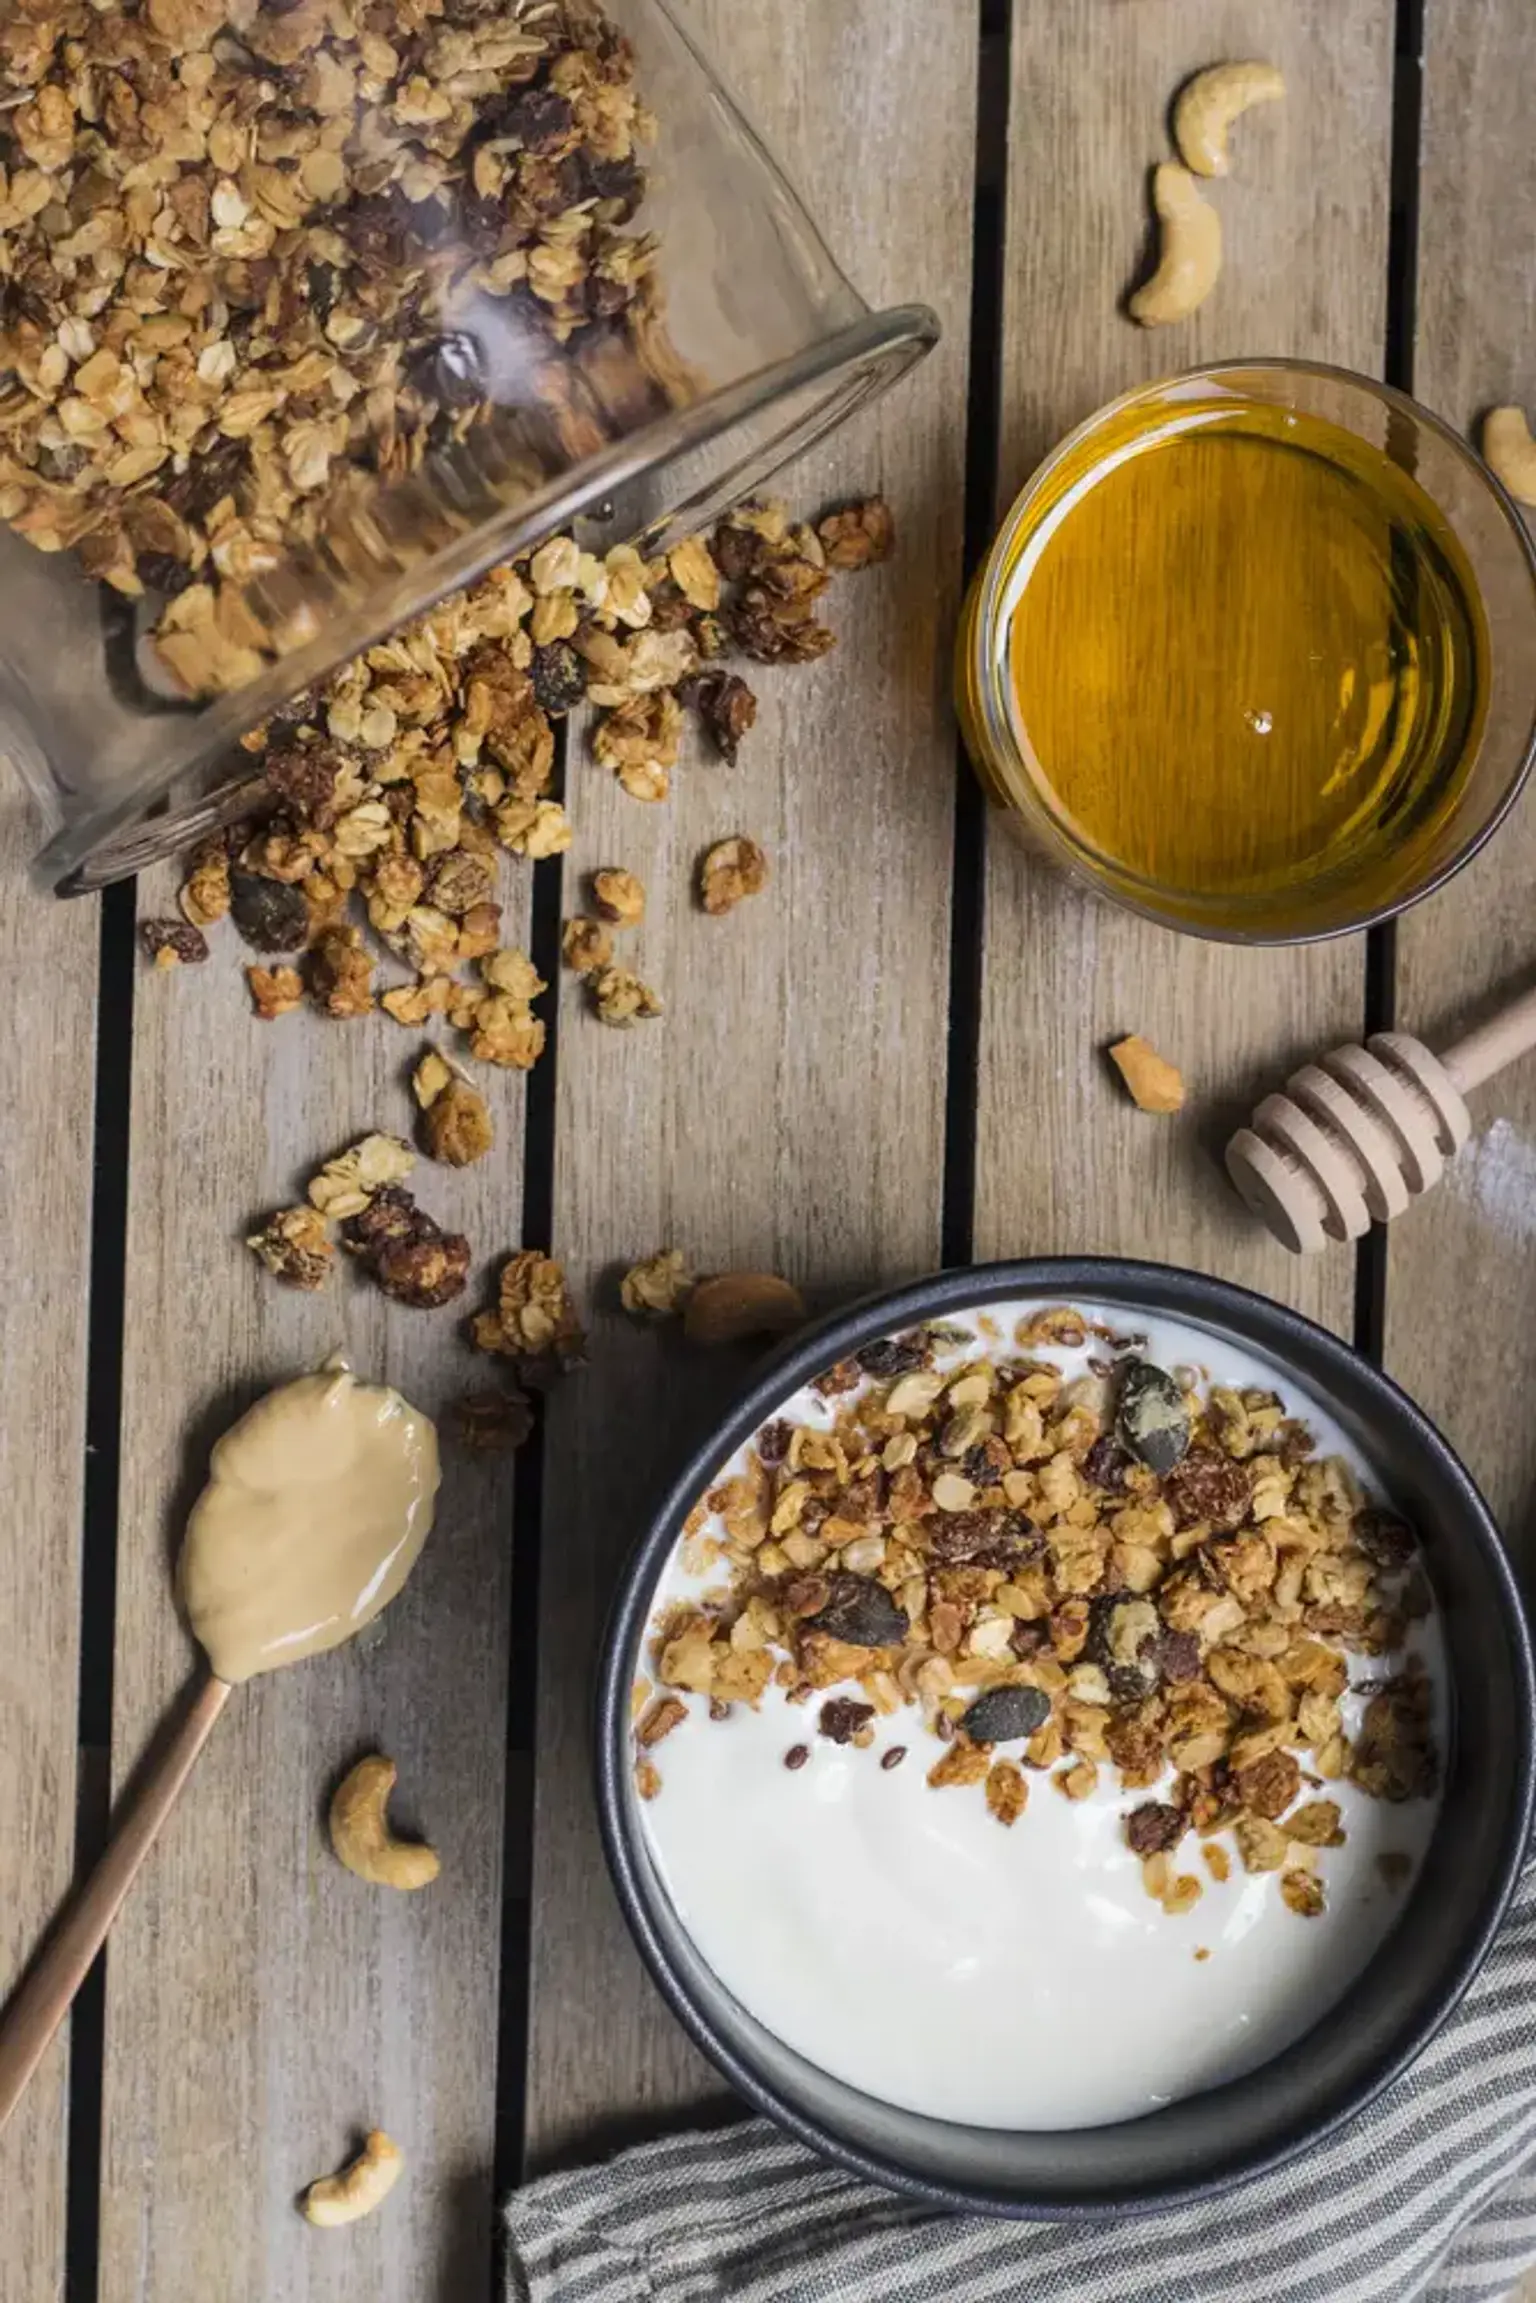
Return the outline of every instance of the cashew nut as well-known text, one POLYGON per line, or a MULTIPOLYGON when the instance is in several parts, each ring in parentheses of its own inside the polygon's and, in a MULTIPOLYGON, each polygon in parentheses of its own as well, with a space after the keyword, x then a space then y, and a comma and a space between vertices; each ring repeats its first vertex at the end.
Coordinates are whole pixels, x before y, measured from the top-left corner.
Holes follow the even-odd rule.
POLYGON ((1133 319, 1148 327, 1176 321, 1193 312, 1208 295, 1220 272, 1222 247, 1219 214, 1202 199, 1194 176, 1176 162, 1158 164, 1153 176, 1153 202, 1162 227, 1160 258, 1156 272, 1129 300, 1127 309, 1133 319))
POLYGON ((356 2220, 372 2211, 384 2200, 404 2169, 404 2154, 382 2129, 368 2132, 362 2151, 339 2174, 314 2181, 303 2194, 302 2212, 313 2225, 335 2228, 356 2220))
POLYGON ((1231 124, 1253 104, 1281 99, 1285 93, 1284 77, 1276 67, 1255 60, 1216 65, 1197 74, 1179 93, 1173 113, 1173 135, 1184 164, 1195 173, 1206 177, 1225 175, 1231 167, 1226 143, 1231 124))
POLYGON ((1185 1099, 1184 1082, 1179 1070, 1163 1057, 1141 1035, 1131 1034, 1110 1045, 1108 1052, 1136 1106, 1146 1113, 1167 1114, 1181 1110, 1185 1099))
POLYGON ((805 1323, 807 1315, 804 1300, 797 1289, 777 1275, 758 1273, 729 1273, 702 1280, 694 1289, 684 1310, 684 1332, 689 1341, 705 1345, 724 1344, 758 1336, 787 1334, 805 1323))
POLYGON ((439 1875, 439 1858, 431 1846, 398 1840, 391 1834, 387 1814, 388 1802, 398 1776, 394 1762, 378 1754, 363 1758, 344 1778, 332 1798, 329 1814, 330 1835, 335 1854, 348 1869, 367 1881, 403 1890, 423 1888, 439 1875))
POLYGON ((1516 406, 1501 406, 1489 412, 1482 425, 1482 454, 1489 467, 1518 501, 1527 505, 1536 505, 1536 448, 1523 409, 1516 406))

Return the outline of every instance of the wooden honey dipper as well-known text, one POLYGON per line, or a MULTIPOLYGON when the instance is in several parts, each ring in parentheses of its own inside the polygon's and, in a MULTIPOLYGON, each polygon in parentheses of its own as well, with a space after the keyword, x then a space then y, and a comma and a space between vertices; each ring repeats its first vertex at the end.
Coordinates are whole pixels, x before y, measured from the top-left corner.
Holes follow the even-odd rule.
POLYGON ((1226 1147, 1226 1166, 1244 1202, 1289 1250, 1305 1254, 1363 1234, 1372 1221, 1389 1221, 1438 1181, 1446 1162, 1468 1138, 1473 1123, 1464 1096, 1536 1045, 1536 993, 1533 987, 1438 1057, 1418 1039, 1398 1032, 1377 1033, 1362 1046, 1339 1047, 1291 1075, 1284 1092, 1268 1095, 1226 1147))

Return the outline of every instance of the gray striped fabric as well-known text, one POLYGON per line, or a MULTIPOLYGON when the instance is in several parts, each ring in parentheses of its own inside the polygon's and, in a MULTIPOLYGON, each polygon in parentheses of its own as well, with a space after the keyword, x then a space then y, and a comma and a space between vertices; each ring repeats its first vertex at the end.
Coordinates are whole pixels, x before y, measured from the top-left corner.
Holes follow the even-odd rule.
POLYGON ((1536 1873, 1528 1873, 1491 1957, 1455 2019, 1405 2079, 1341 2136, 1290 2169, 1198 2209, 1117 2224, 1020 2224, 938 2214, 841 2174, 761 2120, 647 2144, 598 2167, 546 2178, 513 2196, 506 2209, 509 2303, 916 2303, 976 2303, 1025 2297, 1036 2303, 1256 2303, 1275 2296, 1302 2303, 1495 2303, 1536 2259, 1536 1873))

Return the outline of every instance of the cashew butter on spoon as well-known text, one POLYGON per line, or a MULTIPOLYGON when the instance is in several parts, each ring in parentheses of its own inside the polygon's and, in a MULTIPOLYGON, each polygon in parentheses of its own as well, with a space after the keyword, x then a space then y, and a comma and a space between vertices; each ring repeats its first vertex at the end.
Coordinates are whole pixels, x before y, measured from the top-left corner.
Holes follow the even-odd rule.
POLYGON ((190 1624, 218 1680, 233 1684, 337 1646, 368 1625, 402 1589, 430 1528, 440 1473, 433 1423, 390 1388, 360 1382, 335 1359, 317 1373, 298 1378, 263 1397, 213 1446, 208 1483, 190 1515, 179 1563, 179 1590, 190 1624))
POLYGON ((4 2125, 96 1956, 134 1876, 168 1815, 233 1688, 247 1679, 342 1644, 371 1623, 403 1587, 430 1529, 440 1474, 435 1427, 394 1389, 360 1381, 339 1356, 317 1372, 281 1385, 258 1401, 212 1448, 209 1480, 190 1516, 180 1557, 178 1587, 190 1624, 208 1658, 124 1805, 106 1851, 0 2019, 0 2126, 4 2125))

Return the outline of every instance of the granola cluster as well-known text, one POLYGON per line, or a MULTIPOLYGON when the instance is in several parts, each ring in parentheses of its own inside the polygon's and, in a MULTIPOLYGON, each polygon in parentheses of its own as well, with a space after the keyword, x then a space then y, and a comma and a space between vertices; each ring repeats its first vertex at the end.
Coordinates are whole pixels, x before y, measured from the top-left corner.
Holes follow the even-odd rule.
POLYGON ((520 1250, 506 1261, 499 1276, 495 1304, 475 1316, 471 1332, 475 1347, 485 1353, 514 1360, 528 1374, 531 1363, 545 1362, 552 1368, 567 1367, 581 1361, 585 1339, 573 1306, 566 1276, 559 1262, 535 1250, 520 1250))
MULTIPOLYGON (((739 508, 708 543, 691 538, 652 562, 621 546, 600 559, 559 536, 371 650, 247 739, 257 791, 252 815, 194 849, 180 897, 183 920, 145 923, 145 948, 161 965, 207 957, 206 929, 225 917, 263 959, 246 970, 257 1015, 269 1020, 298 1006, 302 985, 317 1010, 338 1021, 382 1011, 411 1029, 443 1016, 482 1061, 527 1070, 544 1050, 545 1026, 530 1003, 547 988, 524 954, 501 946, 500 855, 540 859, 565 851, 573 829, 555 791, 558 721, 579 704, 591 708, 590 750, 636 798, 665 799, 690 703, 721 754, 731 758, 757 707, 747 683, 716 665, 729 648, 807 661, 834 643, 813 609, 829 573, 820 534, 771 504, 739 508), (381 989, 366 930, 413 974, 381 989)), ((615 954, 613 935, 643 918, 644 890, 632 871, 610 866, 593 875, 592 914, 566 923, 565 959, 584 976, 598 1018, 621 1027, 661 1014, 661 997, 615 954)), ((767 865, 755 843, 740 837, 710 855, 705 903, 720 910, 763 885, 767 865)))
MULTIPOLYGON (((319 1169, 309 1182, 306 1203, 276 1210, 246 1242, 274 1279, 305 1291, 325 1287, 336 1267, 335 1229, 342 1245, 387 1296, 418 1309, 434 1309, 456 1300, 466 1288, 473 1251, 466 1236, 447 1229, 417 1204, 405 1183, 417 1163, 409 1143, 379 1132, 361 1139, 319 1169)), ((581 1360, 584 1340, 561 1264, 535 1250, 519 1250, 502 1267, 494 1307, 473 1316, 465 1337, 476 1349, 512 1363, 502 1388, 468 1391, 452 1404, 453 1429, 465 1448, 480 1454, 520 1447, 533 1426, 533 1406, 526 1386, 543 1387, 581 1360)), ((412 1075, 428 1151, 447 1166, 462 1166, 483 1155, 490 1142, 490 1118, 477 1092, 433 1049, 426 1050, 412 1075)))
POLYGON ((493 1145, 494 1131, 489 1109, 480 1091, 439 1052, 430 1047, 424 1051, 412 1074, 412 1090, 422 1114, 420 1126, 424 1146, 430 1157, 450 1166, 466 1166, 485 1156, 493 1145))
POLYGON ((284 628, 284 592, 262 588, 284 559, 336 534, 377 482, 399 480, 494 416, 514 376, 518 458, 533 483, 697 395, 663 325, 654 240, 629 228, 646 190, 639 149, 655 132, 637 96, 629 44, 590 0, 14 0, 0 28, 0 517, 40 550, 69 550, 117 596, 149 602, 155 652, 175 686, 193 696, 236 688, 308 630, 284 628))
MULTIPOLYGON (((1026 1809, 1033 1772, 1070 1800, 1088 1797, 1106 1769, 1138 1800, 1123 1825, 1149 1891, 1171 1914, 1193 1907, 1203 1883, 1174 1858, 1192 1834, 1213 1877, 1228 1876, 1231 1844, 1248 1872, 1278 1872, 1284 1902, 1306 1916, 1325 1907, 1318 1852, 1344 1840, 1337 1783, 1394 1803, 1432 1794, 1437 1782, 1430 1679, 1405 1642, 1430 1601, 1409 1528, 1365 1495, 1345 1461, 1317 1456, 1311 1435, 1270 1390, 1201 1385, 1194 1372, 1159 1369, 1136 1346, 1061 1306, 1025 1318, 1012 1337, 932 1326, 878 1342, 824 1374, 815 1387, 835 1409, 830 1426, 775 1420, 759 1431, 744 1467, 701 1500, 684 1531, 684 1568, 722 1582, 657 1617, 650 1659, 659 1688, 705 1696, 715 1716, 776 1686, 833 1742, 871 1745, 875 1719, 913 1707, 938 1746, 927 1775, 932 1787, 979 1786, 997 1821, 1012 1826, 1026 1809), (1351 1688, 1350 1657, 1395 1658, 1385 1675, 1351 1688), (1087 1347, 1089 1372, 1069 1379, 1048 1353, 1087 1347)), ((661 1786, 651 1751, 687 1714, 679 1694, 637 1689, 637 1764, 646 1796, 661 1786)))
POLYGON ((377 1133, 364 1138, 321 1168, 308 1185, 308 1204, 277 1210, 246 1242, 266 1268, 281 1282, 309 1291, 326 1285, 335 1262, 329 1227, 339 1224, 343 1243, 386 1295, 417 1308, 434 1308, 455 1299, 467 1285, 470 1246, 465 1236, 445 1230, 417 1204, 403 1182, 415 1166, 415 1154, 403 1140, 377 1133))

